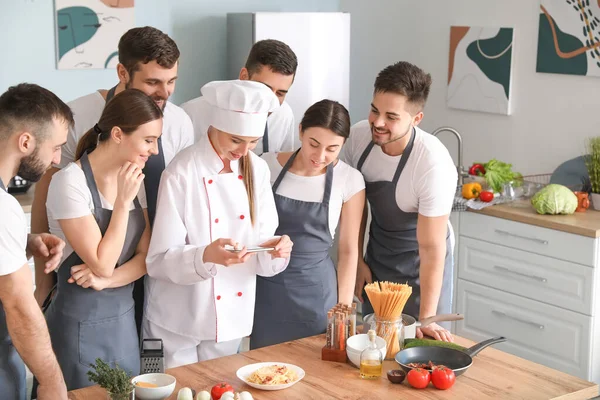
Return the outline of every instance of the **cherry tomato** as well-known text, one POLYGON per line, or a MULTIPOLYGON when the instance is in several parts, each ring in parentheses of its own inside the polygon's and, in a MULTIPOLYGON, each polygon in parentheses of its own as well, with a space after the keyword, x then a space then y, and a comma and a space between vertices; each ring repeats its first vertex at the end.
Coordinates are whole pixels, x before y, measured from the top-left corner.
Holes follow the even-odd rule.
POLYGON ((490 202, 494 199, 494 195, 492 192, 486 191, 482 191, 479 196, 479 199, 484 202, 490 202))
POLYGON ((223 382, 220 383, 212 387, 211 391, 211 395, 213 400, 219 400, 224 393, 227 392, 234 392, 234 390, 230 384, 223 382))
POLYGON ((419 368, 415 368, 408 372, 407 378, 408 382, 411 386, 415 388, 420 389, 426 388, 430 381, 430 374, 427 370, 419 368))
POLYGON ((454 384, 456 379, 455 374, 453 370, 442 365, 433 367, 431 374, 431 382, 437 389, 444 390, 451 388, 454 384))

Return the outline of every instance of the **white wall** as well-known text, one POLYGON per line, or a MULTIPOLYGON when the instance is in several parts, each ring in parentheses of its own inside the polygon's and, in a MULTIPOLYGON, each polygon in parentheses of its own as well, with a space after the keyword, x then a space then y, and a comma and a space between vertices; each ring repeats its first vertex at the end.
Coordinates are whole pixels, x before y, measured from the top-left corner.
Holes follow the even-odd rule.
MULTIPOLYGON (((366 118, 376 75, 385 66, 401 60, 412 62, 433 75, 433 85, 421 127, 431 132, 439 126, 448 125, 457 129, 464 138, 464 164, 496 158, 513 163, 515 168, 525 174, 551 173, 562 161, 583 154, 585 137, 600 135, 600 129, 597 122, 600 111, 600 78, 535 73, 540 0, 428 0, 424 1, 372 0, 340 0, 340 9, 352 15, 351 62, 351 115, 354 122, 366 118), (491 26, 515 27, 512 99, 512 115, 506 116, 449 109, 446 105, 446 96, 450 25, 491 26)), ((444 134, 439 136, 448 147, 456 162, 456 147, 453 137, 444 134)))
MULTIPOLYGON (((339 0, 208 0, 136 0, 135 17, 136 26, 151 25, 166 32, 176 41, 181 52, 178 86, 171 100, 177 104, 199 95, 201 86, 208 81, 219 79, 227 79, 226 62, 226 12, 288 11, 339 11, 339 0)), ((25 81, 39 84, 53 91, 66 102, 101 88, 109 88, 116 83, 116 70, 56 70, 54 1, 50 0, 0 0, 0 35, 3 39, 0 43, 0 94, 10 86, 25 81)))

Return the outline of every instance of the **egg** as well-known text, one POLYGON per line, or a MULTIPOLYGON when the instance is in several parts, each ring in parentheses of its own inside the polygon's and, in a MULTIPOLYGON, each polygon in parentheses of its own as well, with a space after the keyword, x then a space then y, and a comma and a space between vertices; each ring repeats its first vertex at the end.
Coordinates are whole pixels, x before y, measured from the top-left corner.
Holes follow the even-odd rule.
POLYGON ((207 391, 202 391, 197 394, 196 400, 211 400, 211 396, 209 392, 207 391))

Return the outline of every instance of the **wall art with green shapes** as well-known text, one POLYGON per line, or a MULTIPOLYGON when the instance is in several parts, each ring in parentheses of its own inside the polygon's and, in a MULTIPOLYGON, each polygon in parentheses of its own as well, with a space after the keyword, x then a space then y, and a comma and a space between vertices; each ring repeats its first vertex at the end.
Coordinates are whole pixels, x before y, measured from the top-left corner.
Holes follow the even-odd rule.
POLYGON ((134 27, 134 0, 55 0, 55 17, 57 69, 100 69, 113 68, 118 64, 117 49, 119 38, 128 30, 134 27))
POLYGON ((513 28, 452 26, 450 32, 450 43, 448 77, 447 106, 452 108, 509 115, 511 111, 511 87, 513 63, 513 54, 514 32, 513 28))
POLYGON ((538 43, 536 71, 543 73, 551 73, 593 76, 600 76, 600 0, 542 0, 540 4, 538 43))

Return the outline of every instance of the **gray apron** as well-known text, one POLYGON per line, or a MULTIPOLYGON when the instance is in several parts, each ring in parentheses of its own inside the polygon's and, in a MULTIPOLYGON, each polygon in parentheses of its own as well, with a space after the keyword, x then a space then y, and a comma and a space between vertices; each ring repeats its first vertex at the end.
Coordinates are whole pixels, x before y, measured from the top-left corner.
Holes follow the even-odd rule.
POLYGON ((279 220, 279 225, 275 235, 288 234, 294 244, 288 267, 282 272, 272 277, 257 277, 256 302, 253 329, 249 344, 253 349, 324 333, 327 326, 327 311, 337 303, 337 280, 335 266, 328 253, 333 241, 329 227, 329 206, 333 177, 333 164, 327 167, 325 188, 322 203, 307 202, 284 197, 276 193, 278 187, 296 156, 299 150, 291 156, 274 183, 273 189, 279 220))
MULTIPOLYGON (((392 181, 366 182, 366 195, 370 205, 372 217, 365 260, 372 273, 373 281, 389 281, 399 283, 406 283, 412 287, 412 294, 406 304, 403 313, 408 314, 418 319, 420 306, 420 281, 419 277, 420 265, 419 249, 416 232, 418 216, 417 212, 404 212, 398 207, 396 197, 396 188, 400 176, 412 151, 416 134, 413 127, 411 138, 400 160, 392 181)), ((451 313, 452 271, 453 265, 449 229, 446 238, 446 254, 445 258, 442 288, 436 314, 451 313)), ((357 167, 359 172, 375 144, 372 141, 360 157, 357 167)), ((374 311, 363 289, 363 316, 374 311)))
MULTIPOLYGON (((24 364, 13 344, 9 334, 6 320, 6 316, 1 301, 0 303, 0 392, 2 399, 9 399, 22 400, 26 399, 26 393, 27 389, 26 382, 26 373, 24 364)), ((1 179, 0 180, 0 190, 7 191, 1 179)))
MULTIPOLYGON (((140 365, 139 342, 135 323, 134 302, 132 294, 133 283, 117 288, 113 288, 97 291, 91 288, 83 288, 76 284, 67 282, 71 275, 71 267, 84 263, 74 251, 61 265, 58 272, 56 293, 46 312, 46 318, 53 347, 59 364, 63 373, 68 391, 93 385, 86 376, 90 366, 98 357, 113 367, 117 364, 134 376, 139 375, 140 365)), ((146 225, 141 206, 136 196, 134 203, 135 208, 129 213, 125 242, 116 267, 118 267, 130 260, 135 254, 136 249, 146 225)), ((107 230, 113 211, 103 208, 86 152, 80 160, 94 204, 94 215, 103 236, 107 230)))
MULTIPOLYGON (((144 167, 143 172, 145 174, 144 183, 145 187, 150 225, 152 228, 155 217, 158 191, 162 171, 165 169, 165 162, 162 144, 162 136, 158 138, 158 146, 159 154, 150 156, 144 167)), ((144 299, 144 275, 134 282, 133 296, 135 303, 135 314, 136 326, 138 331, 138 335, 141 335, 141 325, 143 317, 144 299)), ((106 104, 115 96, 116 85, 108 91, 106 98, 106 104)))

